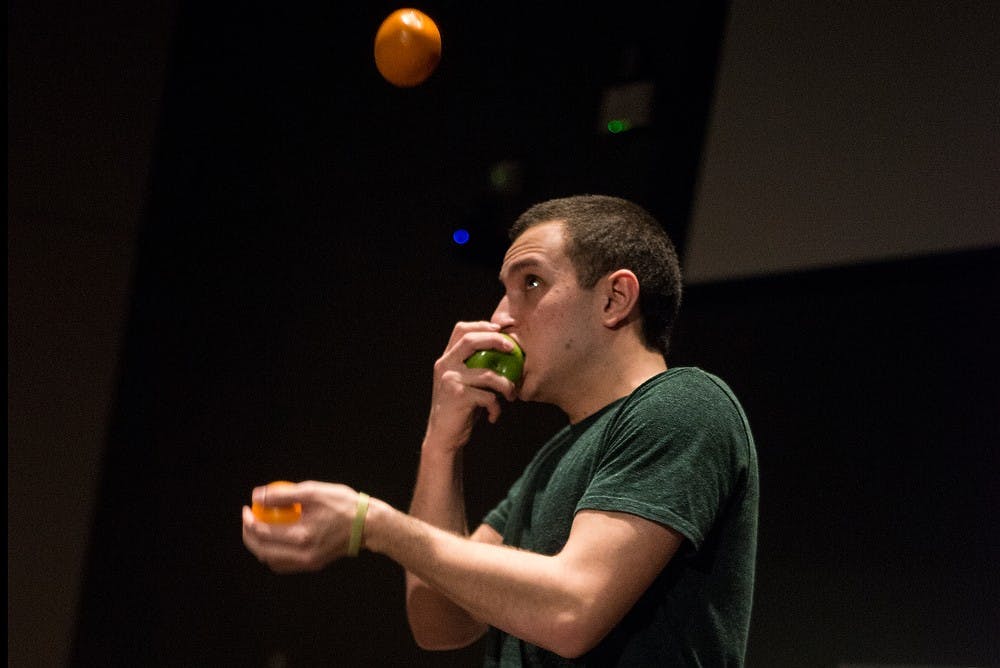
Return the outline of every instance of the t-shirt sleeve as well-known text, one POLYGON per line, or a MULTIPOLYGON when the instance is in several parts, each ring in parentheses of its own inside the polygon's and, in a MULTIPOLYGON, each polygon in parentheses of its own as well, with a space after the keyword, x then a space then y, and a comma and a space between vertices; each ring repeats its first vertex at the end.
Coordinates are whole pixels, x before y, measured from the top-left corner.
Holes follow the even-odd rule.
POLYGON ((683 392, 661 392, 655 387, 625 404, 607 428, 603 453, 598 459, 592 480, 577 506, 577 511, 587 509, 626 512, 669 526, 685 536, 698 549, 747 466, 748 446, 742 413, 729 394, 705 376, 685 385, 683 392))

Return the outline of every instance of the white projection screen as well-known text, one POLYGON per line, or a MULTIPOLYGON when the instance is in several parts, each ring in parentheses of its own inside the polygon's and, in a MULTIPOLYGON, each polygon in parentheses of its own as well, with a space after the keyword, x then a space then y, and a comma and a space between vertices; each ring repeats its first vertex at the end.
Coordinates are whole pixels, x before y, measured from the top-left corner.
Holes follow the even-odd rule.
POLYGON ((775 0, 732 0, 684 260, 687 281, 691 284, 1000 246, 1000 2, 890 2, 886 1, 798 2, 775 0))

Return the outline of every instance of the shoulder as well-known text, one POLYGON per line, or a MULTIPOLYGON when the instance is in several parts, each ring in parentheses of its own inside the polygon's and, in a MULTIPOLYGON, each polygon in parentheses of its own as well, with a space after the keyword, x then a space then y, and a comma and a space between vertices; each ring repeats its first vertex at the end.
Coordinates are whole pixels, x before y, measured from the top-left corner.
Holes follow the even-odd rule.
POLYGON ((725 381, 713 374, 696 367, 674 367, 651 378, 633 392, 618 408, 611 429, 633 435, 641 431, 650 431, 669 441, 693 439, 700 441, 707 440, 717 446, 727 443, 740 449, 753 448, 753 439, 747 417, 742 406, 733 391, 725 381))
POLYGON ((651 404, 655 406, 668 406, 677 409, 687 406, 694 406, 701 412, 708 406, 716 405, 720 408, 728 408, 738 413, 742 413, 742 408, 732 389, 720 377, 696 367, 674 367, 649 379, 635 390, 621 408, 633 408, 651 404))

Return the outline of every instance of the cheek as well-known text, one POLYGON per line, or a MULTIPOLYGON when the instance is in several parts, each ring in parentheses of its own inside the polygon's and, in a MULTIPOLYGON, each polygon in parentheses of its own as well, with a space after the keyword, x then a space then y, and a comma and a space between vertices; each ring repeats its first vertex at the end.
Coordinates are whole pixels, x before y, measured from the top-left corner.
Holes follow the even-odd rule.
POLYGON ((526 347, 526 366, 542 368, 560 364, 560 359, 580 347, 579 331, 583 324, 582 319, 585 315, 578 309, 574 310, 571 305, 551 299, 539 303, 522 322, 521 334, 526 344, 531 344, 530 348, 526 347))
MULTIPOLYGON (((579 347, 579 341, 568 329, 553 329, 537 339, 535 348, 536 354, 532 367, 543 375, 548 376, 572 363, 572 358, 575 352, 579 347)), ((526 361, 526 366, 531 363, 526 361)))

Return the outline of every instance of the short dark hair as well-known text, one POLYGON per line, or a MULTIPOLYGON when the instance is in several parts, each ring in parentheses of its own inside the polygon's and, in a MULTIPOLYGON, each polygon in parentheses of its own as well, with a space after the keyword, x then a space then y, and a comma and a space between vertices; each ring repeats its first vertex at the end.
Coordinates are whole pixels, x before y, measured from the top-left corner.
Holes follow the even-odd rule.
POLYGON ((682 293, 682 281, 678 257, 673 243, 662 226, 646 209, 631 201, 607 195, 579 195, 548 200, 533 205, 518 217, 509 231, 511 242, 533 225, 556 221, 564 223, 568 241, 566 251, 576 270, 579 286, 591 289, 602 276, 619 269, 629 269, 637 276, 640 286, 639 308, 645 342, 666 356, 673 327, 679 311, 682 293))

